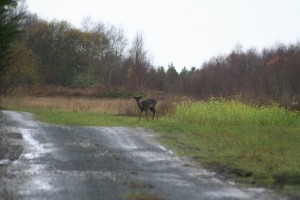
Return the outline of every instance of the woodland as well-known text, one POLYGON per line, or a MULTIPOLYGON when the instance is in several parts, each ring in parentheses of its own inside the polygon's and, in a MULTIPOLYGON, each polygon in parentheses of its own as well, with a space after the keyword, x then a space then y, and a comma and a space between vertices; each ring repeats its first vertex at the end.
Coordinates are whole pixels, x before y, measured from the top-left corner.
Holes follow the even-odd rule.
MULTIPOLYGON (((16 7, 16 1, 8 0, 5 1, 13 3, 1 10, 1 29, 9 31, 2 31, 0 39, 6 42, 1 42, 1 58, 0 90, 2 95, 7 95, 20 88, 30 94, 35 95, 54 95, 59 91, 78 91, 66 95, 90 95, 100 97, 128 97, 137 93, 142 94, 148 91, 155 91, 166 94, 185 96, 198 99, 207 99, 212 97, 227 98, 237 98, 242 101, 260 103, 275 102, 287 106, 300 100, 300 43, 288 44, 277 43, 270 47, 259 50, 253 48, 244 50, 240 45, 227 54, 214 57, 200 66, 192 66, 184 67, 179 73, 171 62, 168 66, 154 66, 144 45, 143 35, 138 32, 133 40, 129 43, 123 29, 112 25, 106 25, 100 22, 94 22, 87 18, 83 20, 81 28, 77 28, 68 22, 56 20, 47 21, 21 7, 16 7), (4 38, 10 30, 14 37, 4 38)), ((173 46, 176 48, 176 41, 173 46)))

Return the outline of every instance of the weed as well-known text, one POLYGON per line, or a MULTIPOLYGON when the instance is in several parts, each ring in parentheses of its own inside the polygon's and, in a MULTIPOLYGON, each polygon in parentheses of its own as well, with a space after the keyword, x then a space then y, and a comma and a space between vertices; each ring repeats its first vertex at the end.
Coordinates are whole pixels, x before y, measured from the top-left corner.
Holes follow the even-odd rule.
POLYGON ((275 104, 269 106, 263 107, 251 106, 235 101, 220 101, 212 100, 208 102, 185 102, 179 103, 176 107, 173 117, 180 122, 189 123, 195 123, 203 125, 220 126, 300 126, 300 121, 296 112, 292 112, 279 107, 275 104))

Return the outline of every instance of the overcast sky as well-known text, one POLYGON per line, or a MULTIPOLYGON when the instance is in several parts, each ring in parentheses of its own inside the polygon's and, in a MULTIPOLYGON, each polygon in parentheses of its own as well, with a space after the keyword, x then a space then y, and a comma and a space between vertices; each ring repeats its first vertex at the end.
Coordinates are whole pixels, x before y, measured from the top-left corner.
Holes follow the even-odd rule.
POLYGON ((83 18, 90 17, 93 21, 107 23, 123 28, 130 42, 137 32, 142 32, 145 40, 145 47, 148 51, 154 65, 167 67, 172 62, 179 72, 185 65, 189 70, 192 65, 199 69, 203 63, 213 57, 226 54, 233 50, 237 44, 241 44, 245 50, 254 47, 260 50, 265 47, 270 47, 278 43, 290 44, 300 41, 300 0, 27 0, 28 10, 47 20, 57 19, 60 20, 66 20, 77 27, 81 27, 83 18))

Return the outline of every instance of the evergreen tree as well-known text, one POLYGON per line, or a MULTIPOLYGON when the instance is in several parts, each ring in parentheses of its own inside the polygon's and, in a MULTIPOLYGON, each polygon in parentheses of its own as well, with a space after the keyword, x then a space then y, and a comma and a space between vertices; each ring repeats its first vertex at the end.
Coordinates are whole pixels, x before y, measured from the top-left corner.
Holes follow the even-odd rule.
POLYGON ((10 46, 18 34, 19 32, 18 28, 22 14, 15 14, 14 11, 16 9, 17 5, 17 1, 15 0, 1 0, 0 3, 0 74, 3 75, 6 65, 7 67, 7 62, 10 57, 10 46))

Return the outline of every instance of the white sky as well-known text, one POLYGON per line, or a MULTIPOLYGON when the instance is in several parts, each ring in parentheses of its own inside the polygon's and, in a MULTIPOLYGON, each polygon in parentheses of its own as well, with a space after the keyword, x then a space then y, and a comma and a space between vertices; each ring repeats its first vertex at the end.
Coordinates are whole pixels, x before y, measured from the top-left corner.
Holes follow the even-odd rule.
POLYGON ((90 17, 93 21, 107 23, 123 28, 130 42, 137 32, 142 32, 145 40, 145 47, 152 59, 154 65, 167 67, 171 61, 179 72, 185 66, 189 69, 193 66, 199 68, 206 61, 215 56, 222 55, 228 53, 235 48, 236 44, 241 44, 245 50, 254 47, 260 50, 265 47, 270 47, 278 43, 288 44, 300 41, 300 0, 27 0, 28 10, 47 20, 57 19, 60 20, 66 20, 77 27, 81 27, 83 18, 90 17))

